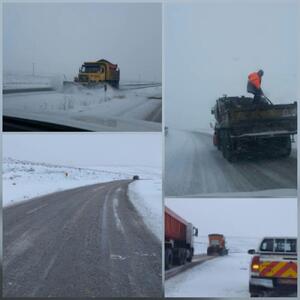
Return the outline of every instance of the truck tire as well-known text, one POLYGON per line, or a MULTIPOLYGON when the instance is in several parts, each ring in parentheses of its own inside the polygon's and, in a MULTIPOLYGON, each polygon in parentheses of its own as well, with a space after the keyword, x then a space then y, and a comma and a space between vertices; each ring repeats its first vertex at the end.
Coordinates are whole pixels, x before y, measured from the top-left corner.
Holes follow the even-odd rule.
POLYGON ((187 262, 191 262, 192 260, 194 251, 192 247, 191 249, 187 250, 187 254, 188 252, 187 257, 187 262))
POLYGON ((224 138, 222 144, 222 153, 224 158, 230 162, 234 162, 236 160, 235 157, 233 150, 233 145, 231 139, 229 135, 230 134, 226 132, 224 136, 224 138))
POLYGON ((174 260, 177 265, 184 265, 186 261, 186 251, 184 250, 187 250, 183 248, 179 248, 177 254, 175 258, 174 256, 174 260))
POLYGON ((173 257, 172 250, 170 248, 166 248, 165 251, 165 269, 168 270, 172 267, 173 257))
POLYGON ((280 156, 282 157, 286 157, 290 156, 292 148, 291 145, 291 139, 292 138, 288 137, 283 141, 283 148, 280 156))

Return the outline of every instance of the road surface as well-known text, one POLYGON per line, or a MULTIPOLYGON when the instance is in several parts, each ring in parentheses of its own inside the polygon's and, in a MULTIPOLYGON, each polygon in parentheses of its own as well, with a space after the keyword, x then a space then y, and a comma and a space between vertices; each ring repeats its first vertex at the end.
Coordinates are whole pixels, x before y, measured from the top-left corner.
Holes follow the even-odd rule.
POLYGON ((200 254, 202 255, 196 255, 193 257, 192 262, 188 262, 183 265, 179 266, 173 266, 170 270, 166 270, 165 273, 165 277, 164 275, 165 280, 167 280, 192 268, 200 264, 212 259, 216 258, 216 256, 208 256, 204 254, 200 254))
POLYGON ((234 163, 230 163, 223 158, 222 154, 212 143, 212 136, 207 133, 201 133, 173 130, 170 129, 166 137, 165 148, 165 190, 166 196, 268 196, 272 197, 281 196, 296 196, 297 180, 297 158, 296 149, 293 149, 291 156, 287 158, 277 159, 271 159, 263 158, 255 160, 245 159, 234 163))
POLYGON ((168 297, 249 297, 248 288, 249 264, 250 256, 246 253, 235 253, 230 255, 216 258, 212 260, 205 262, 198 266, 193 267, 193 268, 166 281, 165 286, 165 296, 168 297))
POLYGON ((3 212, 4 239, 3 276, 3 296, 8 297, 118 297, 139 297, 143 296, 158 297, 162 295, 161 280, 161 246, 159 241, 146 227, 142 219, 127 197, 127 188, 130 181, 122 180, 88 186, 51 194, 28 201, 18 205, 5 208, 3 212))

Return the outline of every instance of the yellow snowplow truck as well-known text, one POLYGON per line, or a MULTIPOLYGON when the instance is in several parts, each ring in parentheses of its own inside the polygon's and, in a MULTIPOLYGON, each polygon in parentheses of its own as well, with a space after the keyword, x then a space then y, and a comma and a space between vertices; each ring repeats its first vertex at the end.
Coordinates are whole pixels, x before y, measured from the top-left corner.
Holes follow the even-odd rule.
POLYGON ((118 88, 119 84, 120 76, 120 71, 117 64, 113 64, 105 59, 103 59, 93 62, 84 62, 84 63, 79 70, 78 76, 74 78, 74 81, 86 85, 91 85, 99 83, 106 82, 112 86, 118 88))

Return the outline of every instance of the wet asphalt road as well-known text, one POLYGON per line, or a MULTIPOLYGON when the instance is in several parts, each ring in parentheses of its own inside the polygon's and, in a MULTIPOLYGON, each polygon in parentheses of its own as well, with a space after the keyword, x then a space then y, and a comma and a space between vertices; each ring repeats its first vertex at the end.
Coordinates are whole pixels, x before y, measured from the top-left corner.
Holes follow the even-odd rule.
POLYGON ((127 188, 130 181, 123 180, 93 185, 47 195, 15 206, 5 208, 3 212, 4 241, 3 274, 3 296, 8 297, 86 297, 139 296, 158 297, 162 295, 161 266, 161 246, 159 241, 146 227, 143 221, 127 197, 127 188))
POLYGON ((226 196, 237 196, 241 197, 254 196, 267 196, 271 197, 292 196, 296 196, 297 180, 297 158, 296 149, 293 149, 290 157, 277 159, 262 158, 254 159, 244 159, 231 163, 224 159, 221 152, 212 144, 212 136, 209 134, 174 130, 169 130, 165 143, 165 192, 166 196, 226 196))

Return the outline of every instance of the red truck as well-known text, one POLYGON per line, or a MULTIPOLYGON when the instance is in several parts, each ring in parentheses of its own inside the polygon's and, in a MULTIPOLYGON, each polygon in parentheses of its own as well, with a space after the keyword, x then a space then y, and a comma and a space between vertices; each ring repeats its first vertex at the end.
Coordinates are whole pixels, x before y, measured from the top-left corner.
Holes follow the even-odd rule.
POLYGON ((187 262, 191 262, 194 254, 194 236, 198 236, 198 229, 178 215, 169 208, 165 207, 165 270, 171 269, 172 265, 182 265, 187 262))

